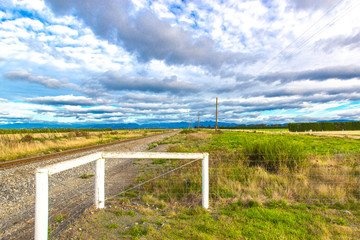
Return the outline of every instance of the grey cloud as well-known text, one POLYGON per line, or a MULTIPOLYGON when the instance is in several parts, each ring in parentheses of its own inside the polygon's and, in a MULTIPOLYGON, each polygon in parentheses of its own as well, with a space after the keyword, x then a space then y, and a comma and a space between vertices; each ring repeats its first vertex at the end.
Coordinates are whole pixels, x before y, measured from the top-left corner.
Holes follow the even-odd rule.
POLYGON ((17 114, 7 113, 0 113, 0 121, 11 122, 27 121, 32 120, 32 117, 30 116, 21 115, 17 114))
MULTIPOLYGON (((249 96, 260 95, 264 92, 269 92, 265 95, 270 97, 279 95, 280 96, 287 96, 294 95, 294 91, 279 89, 275 90, 271 90, 271 93, 267 90, 263 91, 258 91, 254 92, 250 89, 255 87, 259 89, 264 88, 268 89, 268 86, 262 84, 272 83, 279 80, 282 83, 288 83, 300 80, 310 80, 325 81, 331 79, 337 79, 346 80, 356 78, 360 78, 360 66, 352 65, 347 65, 345 66, 335 66, 309 70, 305 70, 297 72, 280 72, 270 73, 263 75, 258 76, 252 75, 236 74, 234 75, 236 82, 229 84, 224 84, 219 87, 213 88, 211 90, 212 92, 219 93, 242 92, 242 96, 249 96)), ((297 93, 302 90, 296 90, 297 93)))
POLYGON ((89 106, 103 104, 104 100, 99 99, 99 100, 86 97, 82 96, 64 95, 60 96, 47 96, 43 97, 27 98, 26 101, 32 103, 40 104, 53 105, 70 105, 89 106))
POLYGON ((78 113, 89 113, 98 114, 111 113, 115 113, 113 112, 119 113, 120 109, 115 107, 104 106, 92 107, 88 108, 76 107, 74 107, 69 106, 64 108, 67 112, 78 113))
POLYGON ((326 52, 330 53, 334 51, 339 49, 339 47, 348 47, 351 49, 359 48, 360 46, 359 41, 360 43, 360 32, 359 32, 352 36, 340 36, 324 40, 320 40, 315 43, 317 44, 315 44, 317 48, 321 48, 326 52))
POLYGON ((77 85, 70 83, 65 80, 60 80, 43 76, 37 75, 32 74, 25 71, 12 71, 14 72, 9 72, 4 75, 7 79, 14 81, 21 81, 40 84, 48 88, 55 89, 67 88, 74 89, 78 89, 77 85))
POLYGON ((360 119, 359 117, 360 111, 358 110, 352 109, 350 110, 338 113, 339 118, 343 120, 358 120, 360 119))
POLYGON ((116 72, 107 72, 107 73, 97 78, 100 84, 102 84, 107 90, 112 91, 120 91, 124 90, 137 91, 143 91, 159 93, 163 92, 167 92, 175 94, 188 94, 195 93, 200 91, 201 87, 192 83, 178 80, 174 77, 161 79, 150 78, 136 77, 128 77, 120 74, 116 72))
POLYGON ((289 4, 293 7, 300 10, 313 9, 325 9, 329 8, 333 6, 338 2, 340 2, 337 0, 288 0, 289 4))
POLYGON ((149 95, 141 93, 138 94, 134 93, 130 93, 122 96, 120 99, 121 100, 128 102, 135 103, 133 102, 138 102, 157 103, 155 102, 162 103, 170 103, 174 101, 174 97, 173 97, 166 95, 149 95))
POLYGON ((244 99, 236 101, 230 101, 228 100, 222 101, 221 105, 224 105, 223 111, 227 112, 240 113, 244 113, 264 111, 270 110, 287 109, 300 108, 304 108, 304 102, 300 99, 287 99, 267 98, 255 100, 256 99, 244 99))
POLYGON ((95 34, 111 42, 121 45, 128 51, 135 54, 139 61, 147 62, 153 59, 163 60, 168 64, 191 65, 205 66, 212 70, 217 69, 226 64, 232 64, 251 63, 257 61, 260 56, 242 53, 226 52, 222 52, 218 50, 214 41, 207 37, 201 37, 195 40, 190 32, 185 31, 179 27, 173 27, 166 21, 160 19, 148 9, 135 14, 130 14, 133 9, 132 3, 129 1, 108 0, 100 2, 96 0, 46 0, 47 5, 56 13, 61 14, 74 14, 84 21, 87 25, 91 27, 95 34))
POLYGON ((264 75, 258 77, 258 80, 266 82, 278 81, 285 82, 290 82, 290 81, 306 79, 311 80, 326 80, 332 78, 346 80, 344 79, 360 78, 360 67, 355 65, 349 65, 347 66, 339 66, 329 67, 312 70, 307 70, 296 72, 285 72, 271 73, 264 75))

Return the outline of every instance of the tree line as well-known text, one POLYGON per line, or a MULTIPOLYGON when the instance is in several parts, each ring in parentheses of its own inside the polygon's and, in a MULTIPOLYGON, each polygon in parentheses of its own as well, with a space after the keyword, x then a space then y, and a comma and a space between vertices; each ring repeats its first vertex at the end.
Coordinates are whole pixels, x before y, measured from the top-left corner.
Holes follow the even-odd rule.
POLYGON ((353 121, 349 122, 317 122, 297 123, 288 123, 289 131, 294 132, 298 131, 299 132, 308 131, 312 130, 313 131, 331 131, 352 130, 360 130, 360 121, 353 121))

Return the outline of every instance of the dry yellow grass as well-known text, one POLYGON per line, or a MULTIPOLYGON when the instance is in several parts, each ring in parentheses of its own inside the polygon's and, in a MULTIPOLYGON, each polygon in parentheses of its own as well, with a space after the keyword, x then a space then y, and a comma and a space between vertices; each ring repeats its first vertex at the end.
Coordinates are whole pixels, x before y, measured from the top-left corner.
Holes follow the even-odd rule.
POLYGON ((329 162, 312 160, 309 166, 296 172, 290 172, 286 169, 276 172, 271 172, 267 171, 261 167, 256 167, 248 168, 240 162, 224 162, 219 164, 214 175, 220 178, 215 180, 220 198, 232 198, 246 200, 251 199, 261 203, 271 200, 283 200, 289 202, 300 202, 329 201, 333 202, 358 201, 359 183, 359 178, 354 167, 347 166, 340 162, 330 161, 329 162), (233 169, 242 167, 246 172, 240 174, 234 174, 233 169))
POLYGON ((99 144, 122 139, 126 139, 159 133, 154 131, 140 130, 135 130, 131 131, 127 130, 97 132, 78 132, 56 133, 46 133, 24 134, 0 134, 0 161, 4 161, 13 160, 26 157, 42 155, 65 150, 99 144), (26 135, 31 136, 25 139, 26 135))

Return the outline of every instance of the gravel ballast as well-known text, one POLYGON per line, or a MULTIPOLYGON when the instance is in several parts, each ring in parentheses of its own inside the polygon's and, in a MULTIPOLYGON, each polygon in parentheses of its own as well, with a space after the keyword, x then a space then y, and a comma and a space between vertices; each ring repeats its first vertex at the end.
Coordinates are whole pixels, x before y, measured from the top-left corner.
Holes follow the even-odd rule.
MULTIPOLYGON (((102 151, 135 151, 133 152, 147 151, 149 144, 171 135, 176 134, 176 132, 172 132, 132 141, 98 149, 70 155, 41 162, 34 163, 0 171, 0 203, 1 207, 0 212, 0 239, 33 239, 34 223, 35 178, 35 170, 58 162, 70 160, 79 157, 92 153, 102 151)), ((86 209, 92 206, 94 202, 94 162, 53 175, 49 179, 49 235, 56 237, 72 221, 77 217, 86 209)), ((119 159, 108 159, 106 163, 105 185, 106 197, 111 196, 122 190, 132 182, 137 173, 138 169, 137 165, 132 163, 137 160, 119 159)))

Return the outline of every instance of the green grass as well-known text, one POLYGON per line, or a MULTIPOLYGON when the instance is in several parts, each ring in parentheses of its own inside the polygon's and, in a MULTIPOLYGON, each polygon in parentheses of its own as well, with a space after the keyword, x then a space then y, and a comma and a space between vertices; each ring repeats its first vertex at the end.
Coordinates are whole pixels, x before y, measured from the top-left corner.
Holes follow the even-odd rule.
POLYGON ((53 220, 53 222, 58 223, 62 222, 63 220, 67 218, 67 215, 64 215, 62 214, 58 216, 58 217, 53 220))
POLYGON ((97 239, 213 239, 357 239, 360 233, 359 228, 360 219, 356 215, 360 211, 347 207, 352 213, 346 213, 342 210, 337 209, 336 205, 320 206, 305 204, 288 205, 281 201, 273 201, 265 206, 253 201, 247 202, 237 201, 209 211, 204 210, 200 207, 179 207, 173 208, 169 207, 165 210, 156 210, 153 216, 143 215, 141 211, 135 210, 136 217, 123 219, 110 210, 97 212, 89 219, 83 218, 75 225, 73 229, 86 229, 86 232, 73 232, 72 238, 97 239))
POLYGON ((360 152, 360 139, 348 139, 336 137, 313 136, 305 135, 291 135, 289 134, 275 135, 263 133, 250 133, 238 132, 224 131, 223 135, 214 135, 212 138, 212 142, 206 150, 211 150, 215 148, 224 147, 228 148, 230 150, 241 149, 243 145, 248 145, 252 143, 264 141, 265 142, 273 142, 274 144, 277 142, 287 142, 302 145, 303 151, 309 154, 320 155, 340 153, 360 152))
MULTIPOLYGON (((132 216, 125 214, 128 210, 106 210, 95 213, 90 221, 85 217, 72 229, 87 228, 87 235, 81 235, 85 240, 89 237, 115 239, 357 239, 360 234, 359 181, 359 160, 356 154, 353 159, 337 159, 337 152, 358 152, 360 140, 329 137, 320 137, 300 135, 223 131, 223 134, 212 134, 213 131, 199 131, 186 134, 179 134, 164 141, 171 144, 170 151, 179 152, 210 152, 210 203, 211 209, 207 211, 201 208, 201 161, 179 170, 174 174, 143 185, 142 191, 134 191, 124 194, 130 205, 135 202, 140 206, 131 210, 132 216), (103 227, 110 224, 119 224, 115 232, 103 227), (265 163, 268 159, 273 165, 265 163), (347 176, 345 182, 343 176, 347 176)), ((154 163, 159 167, 139 174, 138 179, 145 180, 157 175, 166 169, 184 164, 185 160, 154 163)), ((124 199, 110 203, 113 207, 121 207, 124 199)), ((78 238, 81 234, 75 230, 71 237, 78 238)))
POLYGON ((280 128, 278 129, 237 129, 235 130, 245 131, 249 131, 264 132, 289 132, 289 130, 284 128, 280 128))
POLYGON ((85 173, 81 175, 80 176, 81 179, 86 179, 90 178, 94 176, 94 174, 87 174, 85 173))

